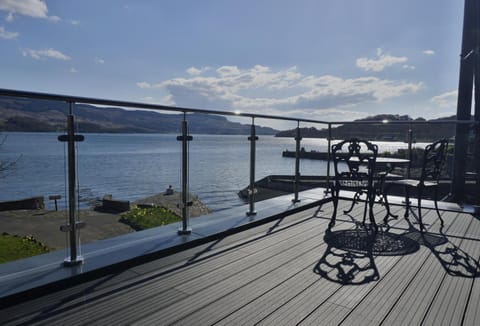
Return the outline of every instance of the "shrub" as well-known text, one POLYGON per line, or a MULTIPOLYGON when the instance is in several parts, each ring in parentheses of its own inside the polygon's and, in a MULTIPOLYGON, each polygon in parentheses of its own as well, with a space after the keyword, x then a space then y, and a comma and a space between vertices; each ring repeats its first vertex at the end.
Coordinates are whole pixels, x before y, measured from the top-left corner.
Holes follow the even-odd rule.
POLYGON ((141 230, 150 228, 169 224, 180 221, 180 219, 175 213, 168 209, 163 207, 152 207, 150 208, 135 208, 126 213, 123 214, 120 221, 129 225, 136 230, 141 230))

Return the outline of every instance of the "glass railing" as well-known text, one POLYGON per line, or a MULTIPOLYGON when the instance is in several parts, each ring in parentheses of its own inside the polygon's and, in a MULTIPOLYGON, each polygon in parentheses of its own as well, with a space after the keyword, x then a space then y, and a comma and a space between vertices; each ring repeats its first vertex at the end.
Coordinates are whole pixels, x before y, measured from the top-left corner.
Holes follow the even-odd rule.
MULTIPOLYGON (((254 114, 180 108, 148 104, 6 90, 0 90, 0 95, 9 99, 1 104, 35 100, 36 107, 23 106, 26 111, 11 120, 1 133, 2 141, 0 149, 1 173, 0 198, 3 238, 13 237, 41 248, 26 254, 36 254, 49 250, 66 249, 66 266, 82 262, 80 242, 87 243, 169 223, 178 223, 178 234, 191 233, 190 219, 231 208, 245 207, 245 214, 255 217, 257 201, 276 196, 290 194, 288 201, 298 202, 300 191, 315 187, 328 189, 333 173, 329 148, 338 140, 353 137, 367 139, 376 143, 382 156, 395 156, 409 159, 409 165, 399 167, 395 172, 405 176, 414 175, 422 148, 439 136, 450 138, 454 126, 474 129, 471 121, 387 121, 331 122, 254 114), (268 127, 279 121, 291 131, 284 137, 276 137, 268 127), (125 128, 116 117, 131 114, 136 127, 125 128), (156 124, 156 116, 138 116, 134 110, 144 110, 151 114, 163 113, 161 122, 156 124), (29 128, 43 132, 17 132, 33 121, 38 124, 29 128), (308 129, 312 126, 321 131, 313 136, 308 129), (229 124, 225 117, 232 118, 241 125, 229 124), (210 121, 208 130, 202 127, 202 121, 210 121), (97 124, 99 111, 104 120, 102 124, 97 124)), ((464 182, 467 194, 476 190, 477 165, 469 163, 465 167, 466 173, 464 182)), ((443 178, 450 195, 453 166, 453 139, 443 178)))

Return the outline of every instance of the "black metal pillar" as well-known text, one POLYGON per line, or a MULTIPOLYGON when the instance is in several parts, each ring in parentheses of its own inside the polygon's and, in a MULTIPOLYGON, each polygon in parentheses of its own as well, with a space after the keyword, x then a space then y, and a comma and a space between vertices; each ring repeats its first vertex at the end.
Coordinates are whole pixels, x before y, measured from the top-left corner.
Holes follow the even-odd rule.
POLYGON ((480 206, 480 196, 478 196, 480 193, 480 0, 475 1, 474 11, 478 14, 475 19, 476 24, 473 37, 475 42, 474 55, 474 89, 475 87, 474 117, 475 125, 473 125, 473 129, 475 134, 474 142, 475 140, 474 149, 474 157, 476 177, 476 186, 474 191, 477 195, 475 199, 475 203, 480 206))
MULTIPOLYGON (((457 109, 457 120, 469 121, 471 117, 472 95, 474 75, 474 59, 475 55, 471 55, 475 50, 475 29, 480 17, 478 10, 478 3, 480 0, 465 0, 461 55, 458 92, 457 109)), ((467 145, 469 128, 464 128, 464 126, 456 125, 455 142, 454 165, 453 175, 452 188, 453 199, 462 203, 465 199, 465 185, 466 159, 468 144, 467 145)))

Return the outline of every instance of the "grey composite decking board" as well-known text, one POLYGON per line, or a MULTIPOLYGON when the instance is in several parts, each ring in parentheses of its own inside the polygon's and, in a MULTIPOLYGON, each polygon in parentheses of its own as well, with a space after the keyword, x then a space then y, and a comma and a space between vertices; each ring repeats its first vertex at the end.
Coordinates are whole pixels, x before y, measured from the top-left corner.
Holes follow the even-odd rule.
MULTIPOLYGON (((277 309, 263 320, 260 321, 260 324, 275 325, 282 324, 289 325, 297 323, 310 314, 319 306, 323 304, 327 299, 339 291, 343 287, 340 285, 321 278, 317 275, 319 281, 312 284, 312 286, 304 291, 299 292, 296 296, 277 309)), ((341 311, 349 311, 349 309, 342 307, 341 311)), ((335 305, 327 305, 330 307, 339 306, 335 305)), ((295 288, 295 284, 292 284, 292 288, 295 288)), ((315 265, 316 261, 311 264, 315 265)), ((359 214, 363 214, 362 210, 359 214)), ((319 253, 319 257, 323 254, 319 253)))
MULTIPOLYGON (((445 277, 437 294, 430 308, 429 313, 425 320, 425 324, 444 325, 459 325, 462 321, 465 309, 468 302, 468 297, 464 293, 469 293, 473 282, 473 278, 477 272, 468 269, 461 265, 452 265, 447 268, 451 268, 452 272, 446 271, 445 277), (455 275, 454 272, 459 272, 461 275, 455 275), (460 276, 465 274, 465 277, 460 276)), ((451 243, 457 246, 459 250, 447 254, 445 258, 453 262, 453 255, 459 255, 467 259, 466 262, 467 266, 478 261, 480 254, 480 247, 477 241, 461 239, 452 239, 451 243)), ((479 223, 471 223, 469 228, 467 229, 470 233, 480 235, 480 230, 479 223)))
MULTIPOLYGON (((99 295, 103 294, 96 289, 101 288, 104 283, 110 283, 112 279, 119 278, 116 273, 113 278, 105 277, 100 280, 91 282, 77 286, 77 292, 82 292, 84 288, 92 287, 97 290, 95 295, 99 295)), ((36 303, 40 308, 51 302, 53 305, 57 304, 55 298, 58 297, 62 298, 62 292, 53 294, 47 295, 43 297, 39 300, 33 301, 34 306, 36 303), (50 296, 52 299, 50 302, 49 298, 50 296)), ((15 308, 21 312, 23 311, 22 308, 26 305, 21 304, 16 307, 13 307, 8 310, 8 315, 11 315, 15 313, 15 308)), ((238 251, 232 251, 226 253, 236 257, 232 259, 238 258, 238 254, 244 255, 246 254, 238 251)), ((71 298, 73 297, 71 289, 64 295, 67 297, 71 298)), ((77 301, 84 301, 85 297, 89 298, 87 294, 87 296, 80 295, 77 301)), ((120 275, 127 273, 131 273, 129 270, 124 272, 120 273, 120 275)), ((32 307, 32 302, 28 302, 29 307, 32 307)), ((274 222, 278 229, 277 222, 274 222)), ((71 304, 75 303, 73 299, 71 304)), ((272 233, 271 237, 275 238, 272 233)), ((132 269, 137 271, 137 268, 132 269)), ((291 229, 295 231, 297 229, 291 229)), ((156 270, 155 273, 159 273, 156 270)), ((147 277, 151 277, 148 274, 147 277)), ((291 231, 289 229, 287 232, 291 231)), ((211 266, 208 268, 212 268, 211 266)), ((118 282, 116 281, 114 284, 118 282)))
POLYGON ((291 253, 292 258, 298 253, 302 253, 303 247, 311 248, 310 241, 314 240, 319 237, 314 229, 311 229, 302 234, 302 242, 296 241, 297 242, 281 241, 275 248, 275 250, 267 250, 273 246, 271 246, 264 250, 260 249, 243 259, 235 261, 221 268, 212 269, 210 272, 198 277, 187 279, 181 284, 176 287, 179 290, 191 294, 195 293, 228 278, 235 278, 239 275, 248 271, 253 268, 258 268, 259 264, 271 261, 271 264, 275 264, 275 260, 278 258, 282 258, 283 255, 291 253))
MULTIPOLYGON (((192 278, 188 276, 182 275, 182 272, 173 274, 172 276, 167 276, 167 279, 155 279, 151 282, 154 283, 150 286, 147 284, 141 286, 143 287, 148 286, 146 290, 139 292, 140 298, 135 299, 135 297, 132 298, 132 293, 130 292, 128 296, 128 301, 131 303, 137 303, 137 307, 139 305, 144 306, 149 305, 155 307, 156 310, 162 307, 162 306, 159 302, 154 300, 154 297, 148 293, 148 288, 155 287, 155 283, 160 282, 164 285, 170 287, 175 285, 184 281, 186 277, 192 278), (140 299, 147 296, 153 299, 148 301, 140 299)), ((211 264, 208 261, 204 263, 202 262, 204 267, 207 267, 208 271, 214 270, 214 271, 218 270, 218 266, 211 264)), ((222 257, 213 257, 213 262, 227 258, 224 256, 222 257)), ((138 309, 130 309, 133 315, 138 314, 138 309)), ((189 269, 194 271, 194 273, 197 272, 196 266, 189 269)), ((231 261, 230 256, 227 260, 227 263, 231 261)), ((183 274, 189 274, 188 270, 187 272, 183 272, 183 274)), ((129 307, 125 307, 125 309, 129 309, 129 307)), ((264 247, 265 249, 269 247, 264 247)), ((168 302, 171 304, 174 300, 172 302, 168 302)), ((124 311, 121 312, 124 313, 124 311)))
MULTIPOLYGON (((327 202, 318 213, 316 208, 300 213, 298 219, 290 221, 271 222, 243 237, 239 235, 206 244, 176 257, 169 257, 126 270, 122 273, 80 285, 69 295, 67 290, 51 294, 15 307, 0 310, 0 322, 11 320, 7 325, 20 323, 46 325, 142 324, 152 321, 155 325, 173 323, 181 325, 238 325, 290 325, 298 323, 302 325, 362 325, 418 324, 423 321, 427 324, 456 324, 460 318, 464 318, 465 325, 479 325, 478 313, 480 294, 479 278, 466 278, 449 275, 431 250, 422 243, 420 233, 414 230, 403 218, 403 209, 399 206, 391 206, 395 213, 400 215, 399 220, 390 220, 388 232, 407 235, 421 244, 417 252, 404 255, 378 255, 373 257, 380 274, 380 279, 360 286, 344 285, 323 278, 313 270, 328 246, 324 239, 333 204, 327 202), (81 292, 82 285, 92 291, 81 292), (35 309, 29 310, 29 304, 35 309)), ((468 215, 442 212, 445 225, 443 231, 449 242, 438 247, 439 250, 457 245, 459 249, 478 260, 480 253, 480 221, 468 215)), ((343 215, 343 209, 349 207, 350 202, 340 201, 339 214, 334 230, 345 230, 355 228, 355 222, 362 221, 363 205, 357 205, 349 216, 343 215)), ((426 237, 441 236, 439 220, 434 210, 425 209, 424 221, 427 228, 426 237)), ((375 216, 379 225, 386 211, 381 205, 375 205, 375 216)), ((419 226, 413 213, 409 219, 415 229, 419 226)))
MULTIPOLYGON (((147 282, 136 281, 140 284, 137 286, 128 287, 123 291, 113 294, 107 302, 98 302, 93 298, 89 298, 92 302, 81 307, 71 309, 71 313, 88 308, 98 311, 102 311, 102 309, 107 309, 110 304, 125 306, 121 304, 124 296, 128 294, 128 299, 129 303, 141 303, 143 298, 154 297, 160 293, 167 290, 172 287, 185 281, 185 279, 190 279, 202 272, 207 273, 233 261, 234 263, 245 256, 250 255, 237 250, 225 253, 222 258, 218 257, 209 261, 201 262, 196 265, 187 266, 178 273, 167 274, 165 277, 154 277, 150 280, 151 275, 147 275, 147 282)), ((277 242, 266 246, 257 251, 256 255, 260 255, 262 251, 277 247, 282 244, 283 236, 282 232, 279 235, 273 234, 264 239, 269 242, 272 238, 274 239, 279 238, 277 242)), ((291 232, 295 235, 299 228, 301 231, 304 226, 298 225, 294 228, 285 230, 287 234, 291 232)), ((103 295, 100 293, 95 293, 92 297, 103 295)), ((87 301, 83 298, 79 298, 78 301, 87 301)), ((74 307, 74 301, 69 304, 74 307)), ((138 308, 131 312, 137 312, 138 308)), ((307 230, 312 228, 307 226, 307 230)))
POLYGON ((207 325, 215 323, 239 308, 250 302, 260 296, 285 282, 296 278, 297 275, 306 269, 310 269, 311 262, 316 256, 316 250, 322 248, 320 246, 302 255, 297 259, 274 270, 254 281, 223 297, 219 301, 215 303, 215 310, 208 306, 196 311, 180 321, 180 324, 193 325, 191 324, 207 325))
MULTIPOLYGON (((382 277, 382 278, 375 287, 355 308, 342 322, 343 325, 379 325, 388 313, 424 263, 427 256, 430 255, 430 251, 425 247, 421 246, 418 252, 408 255, 401 256, 398 262, 393 270, 382 277)), ((426 222, 432 218, 430 213, 425 219, 426 222)))
POLYGON ((312 272, 312 267, 309 266, 291 278, 280 284, 271 290, 258 296, 252 301, 245 304, 226 315, 215 324, 221 325, 238 325, 243 324, 248 325, 252 325, 261 320, 276 310, 284 304, 313 285, 314 283, 319 281, 319 276, 312 272))
MULTIPOLYGON (((307 288, 320 280, 319 274, 312 273, 313 267, 316 261, 313 261, 311 267, 306 269, 297 275, 271 291, 266 293, 233 313, 220 322, 221 325, 242 324, 253 324, 263 319, 276 310, 280 308, 283 303, 287 303, 297 295, 306 290, 307 288)), ((325 233, 323 229, 321 233, 325 233)), ((322 255, 319 252, 319 257, 322 255)))
MULTIPOLYGON (((329 297, 327 302, 321 301, 323 302, 317 303, 322 300, 311 300, 316 303, 316 306, 308 301, 310 296, 312 296, 316 299, 315 293, 310 293, 308 296, 304 297, 296 304, 295 300, 293 300, 293 306, 289 309, 283 306, 281 310, 287 309, 284 313, 276 311, 274 317, 266 319, 264 323, 273 325, 278 324, 283 324, 284 320, 288 320, 285 324, 294 324, 298 322, 301 317, 308 315, 304 322, 320 323, 321 319, 323 324, 323 316, 327 315, 332 309, 336 309, 337 312, 334 319, 338 322, 347 314, 352 310, 340 304, 326 303, 345 289, 355 291, 359 286, 341 286, 329 297), (307 307, 310 309, 305 309, 307 307)), ((335 324, 333 319, 331 317, 325 320, 325 325, 331 324, 335 324)), ((327 294, 320 289, 318 291, 322 292, 322 295, 327 294)), ((328 282, 322 279, 321 281, 328 282)), ((319 283, 314 285, 320 285, 319 283)), ((348 292, 346 294, 348 298, 348 292)))
POLYGON ((464 320, 464 325, 478 325, 480 318, 480 278, 476 278, 471 281, 473 282, 471 292, 469 298, 468 305, 465 313, 464 320))
MULTIPOLYGON (((289 284, 291 288, 289 289, 285 289, 286 293, 296 288, 298 283, 302 281, 298 279, 299 275, 304 275, 306 270, 311 274, 316 259, 313 260, 308 262, 305 268, 300 272, 290 277, 281 275, 274 277, 277 272, 273 272, 268 275, 266 280, 259 279, 254 283, 241 289, 238 293, 233 293, 226 297, 222 298, 222 301, 215 305, 215 310, 208 306, 190 315, 185 319, 180 321, 183 324, 191 324, 197 322, 200 324, 210 324, 215 323, 247 304, 260 298, 277 287, 280 287, 285 284, 289 284), (264 287, 268 284, 267 288, 264 287)), ((319 251, 316 258, 321 257, 321 251, 319 251)), ((288 273, 292 273, 290 269, 288 273)), ((320 277, 316 276, 317 280, 320 277)), ((242 323, 244 321, 238 321, 242 323)))
MULTIPOLYGON (((301 324, 305 323, 308 324, 314 324, 321 321, 325 315, 329 315, 329 310, 335 307, 342 307, 343 309, 335 314, 335 320, 329 320, 333 324, 337 324, 343 320, 358 304, 381 280, 381 279, 377 282, 370 282, 358 285, 343 285, 339 290, 334 293, 324 302, 313 311, 311 311, 305 319, 301 320, 301 324)), ((375 258, 375 263, 380 275, 388 274, 401 258, 399 257, 391 257, 379 256, 375 258)))
POLYGON ((164 309, 159 310, 156 314, 149 316, 140 320, 140 323, 153 323, 158 322, 169 324, 179 319, 178 315, 188 315, 201 308, 219 300, 231 293, 268 274, 276 269, 286 265, 297 263, 301 260, 303 255, 311 254, 312 249, 317 248, 323 244, 323 240, 315 237, 310 241, 306 241, 292 248, 287 249, 280 255, 276 255, 274 259, 267 257, 262 261, 254 265, 249 269, 239 273, 230 270, 230 274, 226 274, 226 278, 220 280, 211 286, 193 294, 181 302, 177 303, 173 306, 169 306, 164 309))
MULTIPOLYGON (((303 319, 294 321, 295 323, 306 324, 311 324, 320 323, 324 316, 329 314, 329 311, 335 307, 341 307, 342 309, 335 313, 334 319, 328 320, 333 324, 338 324, 352 311, 354 307, 375 285, 374 283, 371 282, 359 285, 343 285, 325 301, 319 305, 312 311, 307 314, 303 319), (348 295, 351 293, 351 297, 348 295)), ((396 261, 389 259, 383 259, 379 258, 377 263, 377 267, 380 273, 386 273, 394 266, 396 261)))
MULTIPOLYGON (((386 325, 398 324, 403 325, 419 325, 424 319, 429 308, 437 293, 438 289, 441 285, 445 271, 434 255, 430 254, 414 278, 383 322, 386 325)), ((464 234, 470 221, 463 219, 451 225, 451 229, 457 234, 463 229, 464 234)), ((445 244, 438 247, 448 246, 445 244)), ((448 232, 451 232, 449 227, 448 232)))

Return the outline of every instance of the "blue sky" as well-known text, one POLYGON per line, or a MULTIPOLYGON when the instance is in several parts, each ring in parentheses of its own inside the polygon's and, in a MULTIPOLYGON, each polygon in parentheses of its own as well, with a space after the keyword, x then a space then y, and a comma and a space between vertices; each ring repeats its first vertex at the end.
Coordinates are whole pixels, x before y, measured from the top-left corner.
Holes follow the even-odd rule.
POLYGON ((205 0, 123 1, 119 0, 81 1, 0 0, 0 88, 5 88, 189 107, 258 113, 336 121, 350 120, 382 113, 407 114, 413 117, 432 118, 455 114, 463 13, 463 0, 289 0, 205 0))

